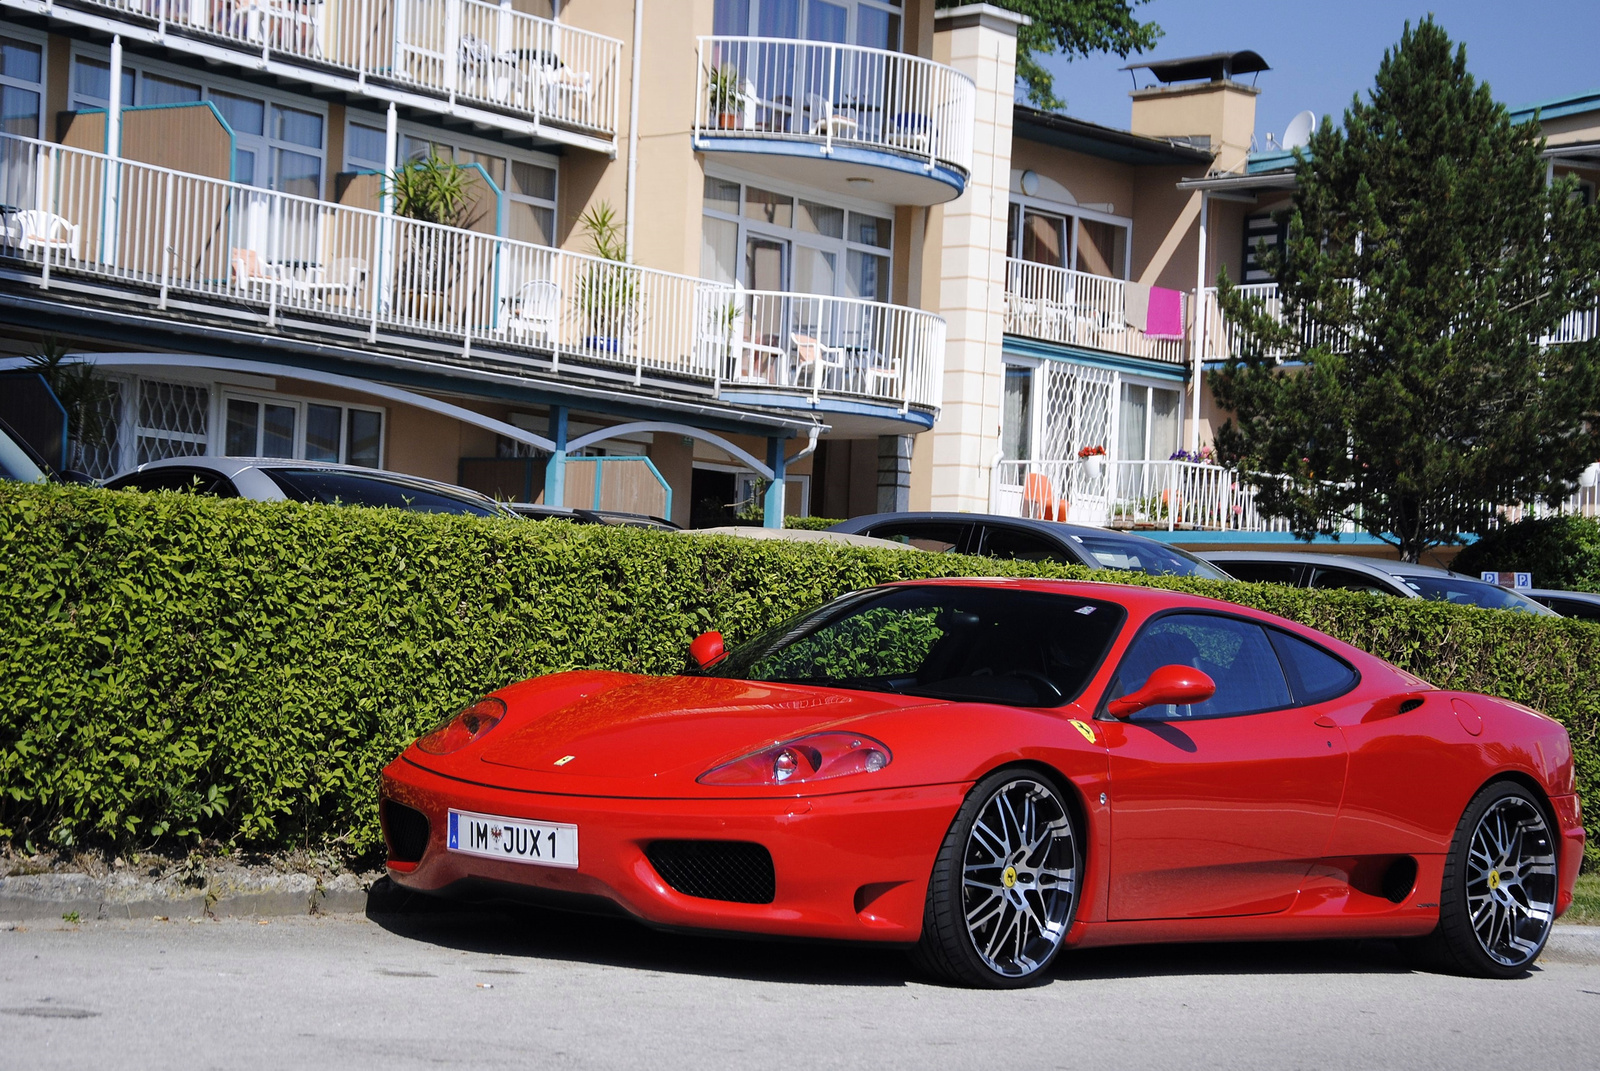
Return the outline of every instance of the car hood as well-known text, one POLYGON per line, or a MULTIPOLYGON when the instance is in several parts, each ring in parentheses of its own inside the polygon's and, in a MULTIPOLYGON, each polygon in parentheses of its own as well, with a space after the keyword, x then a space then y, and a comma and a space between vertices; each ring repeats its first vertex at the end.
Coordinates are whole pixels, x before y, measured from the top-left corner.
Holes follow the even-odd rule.
MULTIPOLYGON (((480 746, 468 749, 449 772, 477 782, 533 791, 650 797, 705 794, 694 779, 710 768, 779 741, 882 714, 944 703, 924 698, 883 693, 701 677, 643 677, 615 674, 569 674, 527 682, 496 693, 508 706, 506 723, 487 735, 480 746)), ((413 756, 427 766, 437 765, 426 756, 413 756)))

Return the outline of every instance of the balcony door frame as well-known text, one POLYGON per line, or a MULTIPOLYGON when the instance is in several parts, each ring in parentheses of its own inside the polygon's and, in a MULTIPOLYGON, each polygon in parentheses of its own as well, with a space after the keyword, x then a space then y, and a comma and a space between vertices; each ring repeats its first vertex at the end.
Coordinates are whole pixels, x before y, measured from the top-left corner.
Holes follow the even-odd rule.
POLYGON ((1009 258, 1022 259, 1022 244, 1025 215, 1029 213, 1058 217, 1065 221, 1065 268, 1075 270, 1078 258, 1079 220, 1108 224, 1124 229, 1124 249, 1121 276, 1111 276, 1126 281, 1131 280, 1131 268, 1134 222, 1132 218, 1080 205, 1012 192, 1009 199, 1007 238, 1007 254, 1009 258))

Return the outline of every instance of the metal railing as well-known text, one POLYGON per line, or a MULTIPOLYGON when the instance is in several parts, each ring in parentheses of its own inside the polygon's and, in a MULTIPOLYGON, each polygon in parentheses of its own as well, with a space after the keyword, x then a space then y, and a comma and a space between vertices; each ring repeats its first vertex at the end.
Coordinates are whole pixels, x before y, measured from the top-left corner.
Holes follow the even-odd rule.
POLYGON ((274 325, 289 317, 313 329, 320 322, 362 325, 371 341, 384 331, 458 340, 464 353, 483 345, 514 355, 549 354, 555 370, 566 360, 624 369, 639 383, 647 373, 710 383, 716 388, 759 383, 763 392, 804 396, 839 395, 907 406, 939 406, 945 323, 934 313, 856 299, 745 291, 689 277, 490 235, 203 177, 16 136, 0 137, 0 254, 37 265, 45 288, 57 273, 110 281, 151 294, 160 310, 178 295, 198 296, 274 325))
POLYGON ((1185 361, 1184 338, 1153 338, 1126 322, 1126 285, 1125 281, 1008 257, 1005 299, 1005 329, 1006 333, 1179 364, 1185 361))
POLYGON ((73 5, 112 10, 160 30, 168 45, 181 49, 186 36, 220 40, 255 55, 262 64, 273 58, 346 71, 357 76, 400 84, 454 101, 461 100, 604 136, 616 137, 622 41, 479 0, 194 0, 68 0, 73 5))
POLYGON ((756 138, 803 141, 820 145, 827 155, 838 145, 887 151, 924 160, 927 171, 942 164, 970 174, 977 91, 971 79, 953 68, 911 55, 864 47, 774 38, 699 37, 699 71, 693 130, 696 142, 721 137, 756 138))

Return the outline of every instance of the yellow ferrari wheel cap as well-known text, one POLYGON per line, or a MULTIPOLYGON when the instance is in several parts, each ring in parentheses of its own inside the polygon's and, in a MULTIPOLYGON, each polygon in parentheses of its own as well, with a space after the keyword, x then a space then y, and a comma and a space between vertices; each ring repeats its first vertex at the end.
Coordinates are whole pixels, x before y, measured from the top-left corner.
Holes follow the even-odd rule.
POLYGON ((1502 880, 1497 870, 1491 870, 1488 875, 1487 883, 1491 890, 1497 889, 1502 880))
POLYGON ((1009 866, 1002 872, 1002 880, 1004 885, 1008 888, 1014 887, 1017 881, 1017 872, 1014 866, 1009 866))

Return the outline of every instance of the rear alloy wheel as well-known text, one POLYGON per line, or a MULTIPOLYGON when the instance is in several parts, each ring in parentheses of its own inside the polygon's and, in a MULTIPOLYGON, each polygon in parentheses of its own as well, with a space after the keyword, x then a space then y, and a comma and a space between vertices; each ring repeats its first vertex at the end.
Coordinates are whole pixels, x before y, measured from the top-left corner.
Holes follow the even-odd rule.
POLYGON ((1074 818, 1060 791, 1044 778, 1029 771, 1006 770, 990 776, 974 788, 958 813, 937 857, 929 887, 922 938, 914 955, 925 970, 960 984, 1010 989, 1037 981, 1054 958, 1075 914, 1082 865, 1081 840, 1074 818))
POLYGON ((1441 891, 1440 923, 1431 944, 1444 967, 1475 976, 1509 978, 1522 974, 1540 954, 1553 926, 1558 888, 1555 842, 1543 808, 1530 792, 1516 784, 1501 781, 1488 787, 1470 804, 1458 825, 1446 863, 1441 891))

